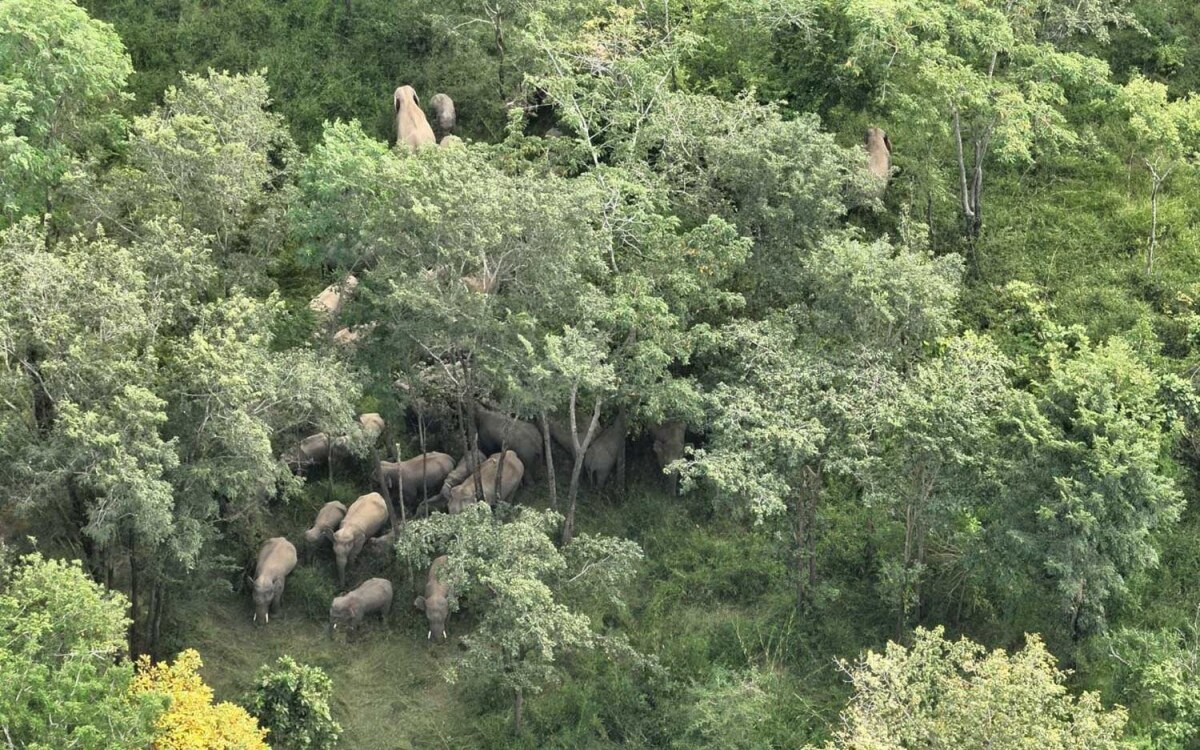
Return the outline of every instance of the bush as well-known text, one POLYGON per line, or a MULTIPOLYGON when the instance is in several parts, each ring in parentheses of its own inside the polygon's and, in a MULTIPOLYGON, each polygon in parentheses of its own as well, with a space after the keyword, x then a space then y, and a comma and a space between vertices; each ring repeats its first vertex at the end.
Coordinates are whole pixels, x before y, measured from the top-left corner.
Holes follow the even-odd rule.
POLYGON ((340 725, 332 719, 330 708, 332 685, 330 678, 320 668, 299 664, 290 657, 282 656, 273 666, 265 666, 260 670, 254 690, 247 700, 249 711, 258 718, 261 725, 270 730, 269 739, 276 748, 326 750, 335 746, 342 730, 340 725))
POLYGON ((330 606, 335 595, 334 573, 325 561, 321 560, 312 564, 299 566, 288 576, 285 608, 311 620, 323 621, 328 619, 330 606))

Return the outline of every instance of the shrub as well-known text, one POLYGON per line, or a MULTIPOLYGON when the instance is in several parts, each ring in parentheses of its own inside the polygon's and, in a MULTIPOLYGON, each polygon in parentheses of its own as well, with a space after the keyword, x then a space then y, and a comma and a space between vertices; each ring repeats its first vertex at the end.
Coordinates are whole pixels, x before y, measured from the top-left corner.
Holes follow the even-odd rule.
POLYGON ((281 656, 274 666, 265 665, 259 672, 254 689, 247 701, 249 709, 270 732, 271 741, 278 747, 293 750, 327 750, 335 746, 342 730, 340 725, 332 719, 330 708, 332 685, 330 678, 320 668, 296 663, 290 656, 281 656))

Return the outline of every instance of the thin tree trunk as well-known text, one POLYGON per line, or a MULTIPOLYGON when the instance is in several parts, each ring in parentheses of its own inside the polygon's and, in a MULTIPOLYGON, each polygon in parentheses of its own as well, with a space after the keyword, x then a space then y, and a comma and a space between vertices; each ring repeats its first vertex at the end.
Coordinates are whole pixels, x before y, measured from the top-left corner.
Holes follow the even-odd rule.
MULTIPOLYGON (((397 516, 390 489, 387 475, 382 464, 377 448, 372 446, 371 451, 381 491, 388 513, 390 526, 393 532, 397 532, 397 516)), ((402 471, 397 470, 398 490, 400 494, 400 503, 403 507, 403 478, 402 471)))
POLYGON ((422 455, 422 500, 423 504, 428 504, 428 493, 427 472, 426 468, 427 460, 427 451, 425 426, 423 414, 423 410, 418 410, 418 427, 420 448, 422 455))
POLYGON ((131 533, 129 547, 130 577, 130 624, 128 632, 128 646, 131 660, 135 660, 140 652, 139 645, 139 621, 141 617, 140 608, 140 578, 135 537, 131 533))
POLYGON ((569 544, 573 538, 577 503, 578 490, 586 452, 596 434, 603 401, 597 397, 587 433, 581 443, 578 436, 576 413, 577 387, 572 387, 569 412, 574 462, 569 490, 569 502, 568 511, 564 522, 562 542, 563 546, 569 544))
POLYGON ((551 504, 551 508, 557 508, 557 493, 556 480, 548 418, 544 408, 540 413, 540 418, 543 436, 543 446, 545 457, 551 504))
POLYGON ((516 688, 514 695, 514 732, 517 736, 521 733, 523 724, 523 714, 524 700, 522 688, 516 688))
POLYGON ((627 433, 627 412, 626 407, 622 402, 618 412, 618 422, 621 426, 622 430, 622 438, 618 449, 618 453, 616 459, 616 478, 618 486, 618 496, 623 502, 626 498, 626 455, 627 433))

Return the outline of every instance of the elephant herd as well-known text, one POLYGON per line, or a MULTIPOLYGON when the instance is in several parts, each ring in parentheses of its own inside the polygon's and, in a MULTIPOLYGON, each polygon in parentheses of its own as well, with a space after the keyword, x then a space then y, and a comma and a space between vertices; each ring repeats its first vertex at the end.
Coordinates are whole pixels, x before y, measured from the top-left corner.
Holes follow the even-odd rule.
MULTIPOLYGON (((371 479, 388 495, 372 492, 359 496, 349 507, 335 500, 322 505, 303 537, 304 558, 311 560, 320 549, 332 548, 340 587, 345 585, 347 571, 368 545, 389 548, 395 541, 388 504, 393 501, 404 512, 427 513, 440 507, 452 515, 481 500, 493 505, 511 500, 520 486, 532 483, 544 465, 544 436, 536 426, 476 403, 470 404, 476 445, 457 461, 447 453, 432 451, 401 461, 378 461, 371 479)), ((300 559, 295 546, 284 537, 273 537, 262 545, 251 584, 256 621, 268 625, 270 614, 280 606, 287 576, 294 570, 300 559)), ((391 609, 394 588, 385 578, 371 578, 346 594, 334 598, 330 608, 330 629, 346 623, 354 630, 367 615, 378 614, 385 619, 391 609)), ((626 438, 626 423, 620 416, 598 433, 583 457, 584 474, 594 487, 602 487, 612 474, 626 438)), ((296 447, 280 456, 299 475, 316 466, 348 454, 349 438, 318 433, 302 439, 296 447)), ((424 612, 429 622, 429 638, 446 638, 446 625, 453 594, 437 574, 448 558, 441 556, 430 567, 424 596, 417 597, 413 605, 424 612)), ((683 456, 685 427, 681 421, 670 421, 650 428, 656 460, 663 469, 683 456)), ((373 446, 383 434, 386 426, 381 415, 370 413, 357 418, 362 437, 373 446)), ((568 452, 572 450, 570 429, 549 421, 550 438, 568 452)))

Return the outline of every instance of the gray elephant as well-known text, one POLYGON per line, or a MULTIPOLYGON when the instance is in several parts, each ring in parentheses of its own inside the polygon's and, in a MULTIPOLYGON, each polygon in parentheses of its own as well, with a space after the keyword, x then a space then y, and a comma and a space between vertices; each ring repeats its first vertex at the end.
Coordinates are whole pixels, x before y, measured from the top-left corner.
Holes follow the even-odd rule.
POLYGON ((868 127, 864 135, 864 145, 868 155, 868 171, 876 177, 886 182, 890 177, 892 145, 885 131, 876 127, 868 127))
MULTIPOLYGON (((465 507, 477 501, 476 492, 477 476, 483 493, 484 501, 494 507, 497 501, 496 486, 497 475, 500 471, 500 454, 494 454, 487 459, 473 475, 455 487, 444 488, 443 494, 447 501, 448 509, 451 514, 457 514, 465 507)), ((514 451, 505 451, 499 498, 500 502, 508 500, 520 484, 525 471, 523 464, 514 451)))
MULTIPOLYGON (((653 439, 653 450, 660 468, 665 472, 667 467, 684 456, 685 426, 681 420, 669 420, 657 425, 650 426, 649 431, 653 439)), ((678 471, 672 471, 667 474, 669 486, 672 492, 678 494, 678 471)))
POLYGON ((438 131, 443 138, 455 129, 457 123, 455 106, 452 98, 443 93, 436 93, 430 100, 429 105, 438 131))
POLYGON ((313 525, 304 534, 306 556, 311 558, 318 548, 329 541, 326 532, 332 532, 340 526, 347 512, 346 508, 341 502, 331 501, 322 506, 317 515, 313 525))
MULTIPOLYGON (((626 435, 626 425, 621 417, 616 422, 598 431, 584 454, 584 472, 592 486, 599 488, 606 483, 614 468, 626 435)), ((552 439, 569 454, 573 455, 574 449, 569 428, 551 421, 549 425, 552 439)), ((578 437, 581 444, 586 435, 582 432, 578 437)))
POLYGON ((287 576, 297 565, 297 553, 293 544, 283 537, 276 537, 267 540, 260 551, 257 560, 254 577, 248 577, 248 581, 252 587, 255 610, 254 621, 259 623, 260 617, 264 625, 269 623, 269 613, 272 608, 278 609, 281 605, 287 576))
POLYGON ((487 458, 476 446, 466 453, 457 463, 451 472, 444 479, 443 486, 453 487, 459 485, 475 472, 487 458))
POLYGON ((404 85, 394 90, 393 98, 397 140, 397 145, 406 145, 412 149, 436 143, 436 138, 420 106, 419 98, 412 86, 404 85))
POLYGON ((376 535, 389 520, 388 510, 383 497, 378 493, 371 493, 359 497, 350 507, 339 528, 332 532, 325 530, 324 535, 332 541, 338 572, 339 585, 345 585, 345 570, 348 565, 352 565, 368 540, 376 535))
POLYGON ((584 457, 584 471, 593 487, 601 488, 605 485, 615 466, 626 438, 626 424, 623 417, 618 416, 617 420, 601 431, 593 440, 584 457))
POLYGON ((332 442, 327 434, 322 432, 305 437, 296 448, 284 454, 281 458, 295 474, 302 476, 310 469, 325 463, 330 458, 332 442))
MULTIPOLYGON (((380 468, 394 499, 401 497, 400 488, 403 488, 403 501, 408 507, 424 496, 436 496, 441 489, 446 478, 455 465, 453 457, 447 454, 438 452, 429 452, 401 462, 380 461, 380 468)), ((378 481, 378 470, 375 479, 378 481)))
POLYGON ((309 306, 318 316, 336 318, 343 309, 345 304, 354 293, 359 283, 357 277, 351 274, 341 281, 327 287, 316 297, 310 301, 309 306))
POLYGON ((443 555, 433 560, 428 573, 424 596, 418 596, 414 601, 414 606, 425 613, 429 624, 427 639, 448 639, 446 628, 450 607, 450 588, 441 578, 439 573, 443 571, 448 562, 447 556, 443 555))
POLYGON ((391 609, 393 598, 393 586, 388 580, 381 578, 371 578, 346 594, 333 599, 330 609, 330 631, 336 630, 341 625, 347 625, 346 630, 351 633, 357 630, 366 615, 378 613, 381 617, 381 621, 385 621, 391 609))
POLYGON ((543 462, 543 439, 541 431, 533 425, 516 419, 507 415, 489 410, 477 404, 474 409, 479 447, 488 454, 496 453, 503 449, 508 449, 514 451, 525 469, 524 482, 531 485, 543 462))

